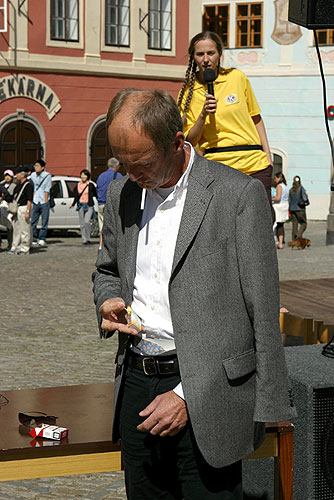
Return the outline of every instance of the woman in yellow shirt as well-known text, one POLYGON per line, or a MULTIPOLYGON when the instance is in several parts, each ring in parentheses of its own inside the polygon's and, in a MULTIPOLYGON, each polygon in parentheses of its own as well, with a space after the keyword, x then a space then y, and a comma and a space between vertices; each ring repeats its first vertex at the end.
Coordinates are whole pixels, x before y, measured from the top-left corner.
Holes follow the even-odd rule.
POLYGON ((178 98, 178 104, 184 123, 184 130, 187 140, 194 146, 198 146, 207 159, 221 162, 259 179, 264 183, 271 208, 272 161, 264 124, 261 117, 259 107, 249 81, 243 72, 234 68, 221 68, 220 64, 223 48, 223 44, 219 36, 212 32, 202 32, 193 37, 188 48, 189 62, 184 83, 178 98), (204 82, 203 74, 206 69, 214 70, 216 77, 213 83, 214 95, 208 93, 207 86, 204 82))

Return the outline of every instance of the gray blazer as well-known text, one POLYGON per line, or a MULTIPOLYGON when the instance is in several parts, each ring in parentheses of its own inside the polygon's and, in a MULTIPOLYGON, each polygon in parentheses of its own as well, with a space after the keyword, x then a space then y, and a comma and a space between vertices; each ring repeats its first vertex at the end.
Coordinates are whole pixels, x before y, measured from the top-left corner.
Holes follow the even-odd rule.
MULTIPOLYGON (((261 444, 264 438, 264 422, 287 420, 297 415, 288 397, 286 367, 279 326, 279 293, 278 270, 269 206, 262 183, 220 163, 209 161, 197 154, 190 174, 187 195, 178 235, 169 287, 170 306, 182 383, 190 419, 197 443, 206 461, 214 467, 226 466, 248 455, 261 444)), ((136 251, 141 214, 140 205, 142 190, 127 177, 110 184, 104 213, 103 246, 97 261, 97 270, 93 275, 95 300, 97 311, 104 301, 112 297, 122 297, 127 305, 131 303, 135 273, 136 251)), ((118 397, 128 342, 128 335, 119 334, 115 387, 115 409, 113 439, 118 439, 118 397)), ((109 332, 100 332, 107 337, 109 332)))

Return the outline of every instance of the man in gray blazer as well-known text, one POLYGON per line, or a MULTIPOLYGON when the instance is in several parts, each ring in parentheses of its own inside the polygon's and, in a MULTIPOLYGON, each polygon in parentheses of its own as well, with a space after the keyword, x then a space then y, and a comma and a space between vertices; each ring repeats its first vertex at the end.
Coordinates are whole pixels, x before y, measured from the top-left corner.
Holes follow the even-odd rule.
POLYGON ((242 500, 241 460, 259 446, 264 438, 264 423, 290 419, 296 414, 288 395, 286 368, 279 327, 279 288, 277 263, 269 210, 264 188, 260 182, 220 163, 212 162, 198 155, 184 139, 181 119, 175 102, 166 92, 125 89, 112 100, 107 117, 108 134, 113 152, 129 175, 111 184, 106 201, 102 249, 99 254, 94 275, 94 290, 101 335, 106 338, 117 331, 120 338, 116 362, 113 440, 121 439, 127 494, 131 500, 164 499, 202 500, 209 499, 242 500), (140 332, 129 324, 124 309, 129 305, 145 322, 140 332))

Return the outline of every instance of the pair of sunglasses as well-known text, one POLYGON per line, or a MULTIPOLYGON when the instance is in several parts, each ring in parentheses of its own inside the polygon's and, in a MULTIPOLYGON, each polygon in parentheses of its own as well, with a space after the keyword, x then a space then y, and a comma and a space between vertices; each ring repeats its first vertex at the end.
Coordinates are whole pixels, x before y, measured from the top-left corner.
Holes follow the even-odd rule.
POLYGON ((24 426, 33 428, 43 423, 45 424, 52 425, 56 424, 56 421, 58 417, 49 415, 45 414, 47 413, 39 412, 28 412, 24 413, 19 411, 18 416, 19 422, 24 426))

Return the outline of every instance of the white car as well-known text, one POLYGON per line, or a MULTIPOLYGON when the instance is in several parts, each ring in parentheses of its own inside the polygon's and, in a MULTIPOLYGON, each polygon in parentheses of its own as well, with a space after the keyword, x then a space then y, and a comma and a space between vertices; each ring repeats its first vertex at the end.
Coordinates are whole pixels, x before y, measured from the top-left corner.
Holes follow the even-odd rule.
MULTIPOLYGON (((75 207, 70 209, 74 199, 74 188, 80 180, 80 177, 64 176, 58 176, 56 175, 52 177, 52 182, 51 193, 54 199, 55 207, 50 210, 48 229, 53 230, 60 229, 64 230, 75 229, 80 229, 79 221, 79 217, 75 207)), ((98 226, 98 222, 96 218, 91 218, 91 237, 97 237, 99 233, 98 226)), ((94 199, 94 205, 96 216, 98 212, 98 204, 96 199, 94 199)))
MULTIPOLYGON (((56 175, 52 177, 52 182, 51 193, 55 202, 55 207, 50 210, 48 229, 51 230, 67 230, 80 229, 79 218, 76 208, 70 208, 74 199, 74 188, 80 180, 80 177, 68 176, 60 176, 56 175)), ((91 237, 98 237, 99 233, 97 218, 91 218, 91 237)), ((96 199, 94 199, 94 206, 96 214, 98 213, 98 204, 96 199)), ((4 231, 4 227, 0 226, 0 229, 4 231)), ((40 228, 40 220, 38 226, 40 228)))

